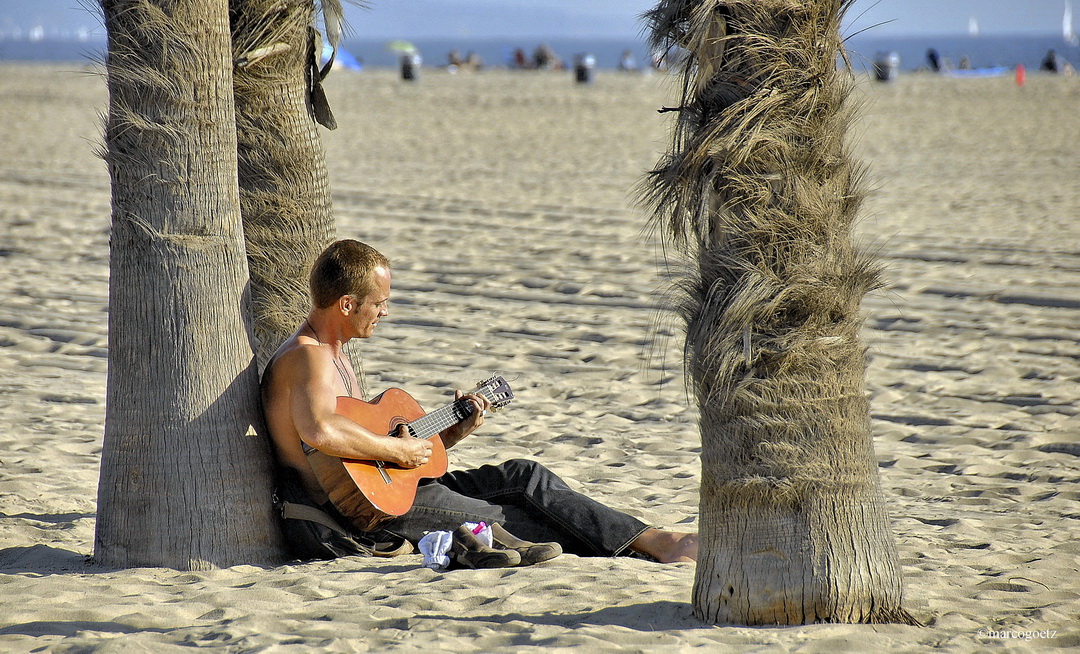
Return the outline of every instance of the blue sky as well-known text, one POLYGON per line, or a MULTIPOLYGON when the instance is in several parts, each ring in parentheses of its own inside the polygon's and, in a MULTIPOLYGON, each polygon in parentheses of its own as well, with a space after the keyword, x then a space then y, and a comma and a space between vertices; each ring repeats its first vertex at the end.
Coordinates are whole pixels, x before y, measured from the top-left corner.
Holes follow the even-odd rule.
MULTIPOLYGON (((369 9, 347 6, 347 15, 355 36, 363 38, 486 37, 627 37, 641 32, 640 15, 656 3, 648 0, 368 0, 369 9)), ((869 34, 887 36, 904 34, 941 35, 967 33, 969 17, 976 16, 981 34, 1059 34, 1066 0, 856 0, 846 22, 846 34, 875 25, 869 34)), ((37 25, 43 26, 47 35, 70 34, 81 28, 100 31, 98 19, 83 6, 97 7, 93 0, 0 0, 0 34, 10 39, 17 31, 24 35, 37 25)), ((1080 10, 1080 2, 1074 2, 1074 8, 1080 10)))

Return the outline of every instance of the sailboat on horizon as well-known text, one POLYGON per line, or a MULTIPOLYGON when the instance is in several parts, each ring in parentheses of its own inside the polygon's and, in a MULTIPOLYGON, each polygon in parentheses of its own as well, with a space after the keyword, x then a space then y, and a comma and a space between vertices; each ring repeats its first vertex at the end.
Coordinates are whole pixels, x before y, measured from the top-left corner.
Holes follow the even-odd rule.
POLYGON ((1071 2, 1066 0, 1062 23, 1062 33, 1064 41, 1068 44, 1075 46, 1080 44, 1080 38, 1074 30, 1073 23, 1073 15, 1071 2))
POLYGON ((979 27, 977 19, 975 15, 970 15, 968 22, 968 35, 971 37, 975 37, 979 36, 979 27))

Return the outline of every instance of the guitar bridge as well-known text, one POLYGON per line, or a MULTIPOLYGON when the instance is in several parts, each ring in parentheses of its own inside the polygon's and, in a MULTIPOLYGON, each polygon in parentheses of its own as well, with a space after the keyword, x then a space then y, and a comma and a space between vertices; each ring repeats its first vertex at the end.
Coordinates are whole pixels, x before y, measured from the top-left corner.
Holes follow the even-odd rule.
POLYGON ((381 461, 377 461, 376 466, 379 472, 381 477, 385 484, 390 485, 392 481, 389 475, 385 469, 385 464, 381 461))

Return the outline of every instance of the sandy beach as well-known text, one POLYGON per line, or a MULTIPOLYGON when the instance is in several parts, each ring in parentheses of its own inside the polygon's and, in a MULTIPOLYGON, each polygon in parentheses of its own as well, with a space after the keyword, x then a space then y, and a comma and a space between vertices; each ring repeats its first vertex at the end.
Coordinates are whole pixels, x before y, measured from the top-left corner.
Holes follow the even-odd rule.
MULTIPOLYGON (((522 652, 531 650, 808 652, 1037 652, 1080 647, 1080 129, 1080 79, 1031 74, 1022 89, 1011 78, 955 79, 908 73, 892 84, 859 83, 865 106, 852 136, 874 184, 858 234, 886 263, 888 287, 864 301, 876 450, 906 582, 906 606, 926 627, 837 625, 772 628, 715 627, 695 621, 689 601, 694 565, 566 556, 533 568, 438 573, 421 567, 419 555, 180 573, 164 569, 104 570, 92 564, 98 469, 105 413, 110 196, 108 172, 96 154, 107 100, 104 79, 79 66, 2 65, 0 80, 0 422, 0 651, 165 652, 196 646, 235 652, 368 651, 522 652)), ((676 97, 669 78, 599 72, 593 86, 575 85, 571 75, 493 71, 459 76, 426 69, 418 84, 402 83, 393 71, 334 72, 326 86, 340 129, 323 133, 340 236, 366 240, 387 254, 396 267, 391 315, 363 351, 369 388, 404 387, 433 409, 496 370, 513 383, 518 400, 450 454, 459 468, 516 456, 539 459, 583 491, 658 526, 696 530, 699 437, 682 378, 680 326, 659 309, 658 245, 631 190, 668 146, 669 117, 655 111, 676 97)))

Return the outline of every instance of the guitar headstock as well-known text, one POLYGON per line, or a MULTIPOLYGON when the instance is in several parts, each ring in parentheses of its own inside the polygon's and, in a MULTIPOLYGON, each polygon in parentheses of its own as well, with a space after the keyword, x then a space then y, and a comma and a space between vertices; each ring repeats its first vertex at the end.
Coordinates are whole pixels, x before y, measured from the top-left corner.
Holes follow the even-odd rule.
POLYGON ((497 375, 491 377, 482 381, 477 384, 477 392, 481 393, 490 401, 492 410, 497 410, 509 404, 514 398, 513 392, 510 386, 505 379, 497 375))

